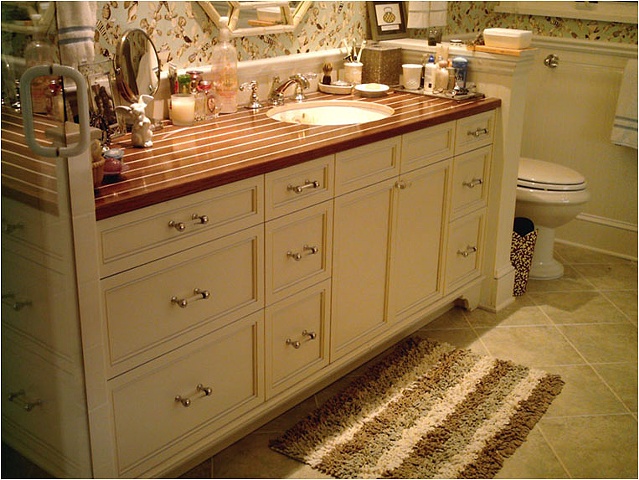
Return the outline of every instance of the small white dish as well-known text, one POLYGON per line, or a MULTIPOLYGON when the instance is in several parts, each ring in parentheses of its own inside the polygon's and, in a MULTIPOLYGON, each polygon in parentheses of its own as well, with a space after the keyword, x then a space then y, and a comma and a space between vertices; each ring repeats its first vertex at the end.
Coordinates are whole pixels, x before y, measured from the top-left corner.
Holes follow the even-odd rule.
POLYGON ((318 86, 319 90, 324 93, 343 95, 351 94, 353 88, 351 84, 335 84, 327 85, 319 83, 318 86))
POLYGON ((367 84, 360 84, 355 86, 355 88, 362 96, 369 97, 378 97, 386 95, 389 89, 389 85, 374 83, 369 83, 367 84))

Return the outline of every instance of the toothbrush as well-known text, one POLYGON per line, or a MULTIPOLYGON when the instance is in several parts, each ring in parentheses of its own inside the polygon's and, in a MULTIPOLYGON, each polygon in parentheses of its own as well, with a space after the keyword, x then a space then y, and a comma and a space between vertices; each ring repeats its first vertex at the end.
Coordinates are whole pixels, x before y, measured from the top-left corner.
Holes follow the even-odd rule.
POLYGON ((360 62, 362 52, 366 44, 366 39, 364 39, 361 44, 359 52, 357 54, 356 61, 359 62, 360 62))

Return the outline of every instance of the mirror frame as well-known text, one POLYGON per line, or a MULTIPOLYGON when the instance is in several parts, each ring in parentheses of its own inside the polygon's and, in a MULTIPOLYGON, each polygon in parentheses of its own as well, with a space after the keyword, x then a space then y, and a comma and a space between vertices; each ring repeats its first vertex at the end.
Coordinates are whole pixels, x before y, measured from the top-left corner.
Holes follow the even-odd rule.
POLYGON ((132 29, 125 31, 118 44, 114 61, 115 66, 116 82, 119 94, 125 100, 131 103, 137 102, 140 94, 146 94, 154 96, 159 87, 161 71, 161 64, 157 50, 153 42, 147 34, 142 29, 132 29), (125 71, 129 69, 126 64, 125 56, 127 53, 125 49, 127 41, 133 34, 142 35, 146 38, 147 44, 155 55, 157 66, 156 71, 157 83, 153 91, 145 92, 137 92, 137 86, 133 89, 125 77, 125 71))
MULTIPOLYGON (((283 6, 286 2, 277 1, 275 2, 254 2, 254 4, 247 4, 247 2, 229 1, 229 29, 233 37, 274 34, 294 31, 301 21, 311 5, 312 0, 303 0, 298 3, 293 13, 289 8, 283 6), (243 28, 236 28, 241 10, 262 8, 266 6, 279 6, 282 10, 286 24, 267 26, 258 26, 243 28)), ((221 25, 220 19, 223 17, 211 2, 207 1, 199 1, 198 3, 206 14, 219 29, 221 25)))

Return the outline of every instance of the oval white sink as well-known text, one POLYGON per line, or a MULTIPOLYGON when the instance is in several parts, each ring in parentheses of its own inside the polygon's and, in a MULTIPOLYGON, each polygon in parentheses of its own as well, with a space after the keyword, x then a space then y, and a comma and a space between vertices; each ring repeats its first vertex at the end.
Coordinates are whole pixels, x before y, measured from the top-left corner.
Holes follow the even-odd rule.
POLYGON ((343 125, 365 123, 389 117, 394 113, 394 109, 387 106, 368 102, 344 100, 327 100, 323 101, 311 101, 274 107, 267 111, 267 116, 275 120, 290 123, 309 125, 343 125))

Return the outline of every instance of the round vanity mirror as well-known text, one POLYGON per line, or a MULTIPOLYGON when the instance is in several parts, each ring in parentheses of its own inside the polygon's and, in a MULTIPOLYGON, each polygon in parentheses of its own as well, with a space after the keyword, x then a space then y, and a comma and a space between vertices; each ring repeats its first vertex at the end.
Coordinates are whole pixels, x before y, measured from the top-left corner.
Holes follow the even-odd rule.
POLYGON ((132 103, 138 102, 139 96, 145 94, 153 96, 158 89, 160 78, 160 61, 154 44, 144 31, 139 29, 133 29, 124 33, 118 46, 115 58, 116 74, 118 89, 123 99, 132 103))

